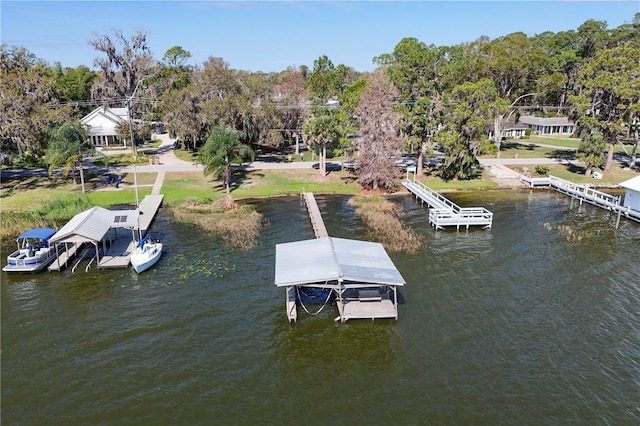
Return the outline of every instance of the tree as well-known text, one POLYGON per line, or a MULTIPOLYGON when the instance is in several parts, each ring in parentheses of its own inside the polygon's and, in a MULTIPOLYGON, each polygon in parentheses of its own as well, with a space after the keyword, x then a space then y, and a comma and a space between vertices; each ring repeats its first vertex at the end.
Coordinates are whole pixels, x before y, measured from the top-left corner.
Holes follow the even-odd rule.
POLYGON ((474 178, 476 174, 476 168, 478 164, 477 156, 482 150, 483 144, 488 143, 487 130, 496 114, 496 100, 498 96, 497 90, 492 80, 484 78, 475 83, 467 82, 456 87, 452 92, 451 103, 452 107, 448 115, 449 127, 449 132, 442 134, 442 140, 445 146, 445 162, 440 169, 440 176, 446 180, 456 179, 463 180, 474 178))
POLYGON ((75 68, 66 67, 62 68, 60 63, 56 63, 54 67, 54 73, 56 85, 56 92, 61 102, 84 102, 90 98, 92 81, 96 78, 97 74, 85 66, 79 66, 75 68))
POLYGON ((483 48, 484 76, 493 80, 499 96, 511 102, 524 93, 536 91, 535 82, 542 71, 547 57, 546 53, 542 48, 527 37, 524 33, 516 32, 492 41, 483 48))
POLYGON ((308 102, 308 93, 306 89, 306 82, 303 74, 301 70, 290 67, 280 75, 281 80, 276 84, 273 90, 273 98, 275 101, 274 115, 273 120, 276 131, 283 135, 284 139, 295 138, 295 153, 299 154, 299 142, 301 134, 301 128, 304 121, 304 111, 308 102))
POLYGON ((89 42, 97 51, 105 54, 107 58, 96 58, 93 63, 99 70, 100 78, 95 81, 92 87, 92 99, 107 102, 117 99, 123 99, 132 94, 141 81, 148 77, 152 68, 153 60, 150 49, 147 43, 147 32, 139 30, 129 37, 125 36, 121 30, 112 30, 110 34, 96 35, 94 39, 89 42))
POLYGON ((309 91, 311 99, 321 105, 326 105, 327 101, 339 95, 339 87, 338 74, 334 65, 325 54, 314 61, 314 65, 313 69, 309 74, 307 78, 307 87, 309 91))
POLYGON ((446 56, 447 49, 428 46, 414 38, 404 38, 396 46, 392 54, 384 54, 374 59, 378 64, 388 67, 388 76, 399 91, 399 102, 398 109, 402 112, 403 118, 402 125, 403 131, 418 148, 418 174, 422 174, 422 158, 427 144, 431 143, 438 127, 439 121, 439 115, 442 111, 442 94, 445 90, 443 83, 443 76, 445 72, 446 56))
POLYGON ((236 163, 241 163, 246 160, 253 160, 254 153, 250 146, 240 142, 240 135, 237 131, 219 127, 214 127, 206 142, 200 151, 200 160, 205 166, 204 171, 205 175, 213 175, 216 179, 222 177, 224 186, 227 194, 230 192, 230 186, 232 171, 232 165, 236 163))
POLYGON ((3 157, 9 158, 16 154, 20 159, 31 158, 37 158, 44 151, 50 127, 69 121, 72 110, 68 107, 60 108, 59 102, 56 97, 55 82, 52 69, 43 61, 37 58, 24 48, 12 47, 2 44, 0 48, 0 146, 3 157))
POLYGON ((400 155, 404 141, 400 136, 400 121, 402 117, 401 113, 394 111, 394 106, 398 99, 399 92, 389 79, 385 67, 379 67, 368 80, 356 111, 359 125, 359 147, 360 155, 357 159, 358 181, 364 188, 376 190, 380 189, 391 192, 399 186, 398 171, 391 156, 400 155))
POLYGON ((174 46, 166 51, 163 57, 163 61, 168 67, 178 69, 184 69, 187 60, 192 56, 190 52, 185 50, 180 46, 174 46))
POLYGON ((302 130, 304 139, 306 143, 312 146, 317 146, 319 149, 319 169, 322 176, 326 176, 326 149, 328 144, 338 141, 339 136, 334 119, 329 115, 322 115, 315 117, 311 117, 303 126, 302 130))
POLYGON ((601 134, 591 134, 590 132, 586 132, 583 137, 578 149, 577 158, 586 164, 585 176, 591 176, 592 168, 601 166, 604 162, 603 154, 606 148, 606 144, 603 139, 601 134))
POLYGON ((345 88, 340 96, 340 107, 335 114, 335 118, 340 136, 340 148, 342 152, 352 150, 353 137, 358 134, 358 123, 356 110, 367 83, 367 77, 361 77, 345 88))
POLYGON ((604 172, 610 171, 615 146, 619 132, 623 131, 623 126, 628 123, 632 123, 634 118, 640 116, 640 48, 618 47, 597 52, 593 58, 585 63, 579 74, 579 80, 582 87, 580 94, 571 98, 572 102, 576 107, 576 112, 581 125, 592 132, 602 133, 604 139, 608 144, 608 149, 604 172))
POLYGON ((64 176, 68 175, 69 171, 72 171, 73 181, 76 185, 75 170, 78 166, 80 170, 81 185, 83 194, 85 191, 85 184, 82 164, 83 152, 87 151, 93 148, 88 142, 86 132, 80 124, 64 124, 51 130, 48 147, 46 151, 45 158, 49 166, 49 175, 51 175, 54 169, 61 166, 64 166, 64 176))

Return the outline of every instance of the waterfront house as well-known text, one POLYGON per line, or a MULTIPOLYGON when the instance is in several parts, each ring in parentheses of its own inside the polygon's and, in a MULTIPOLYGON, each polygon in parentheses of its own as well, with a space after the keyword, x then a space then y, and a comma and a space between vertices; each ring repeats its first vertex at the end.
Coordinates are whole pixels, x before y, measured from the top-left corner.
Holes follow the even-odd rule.
POLYGON ((568 117, 546 117, 524 116, 520 116, 519 122, 532 130, 535 134, 542 135, 570 135, 574 133, 575 129, 575 123, 569 120, 568 117))
POLYGON ((126 123, 128 119, 128 112, 127 108, 98 107, 80 120, 81 124, 87 129, 87 133, 94 147, 114 147, 126 146, 126 140, 121 140, 118 135, 118 127, 126 123))

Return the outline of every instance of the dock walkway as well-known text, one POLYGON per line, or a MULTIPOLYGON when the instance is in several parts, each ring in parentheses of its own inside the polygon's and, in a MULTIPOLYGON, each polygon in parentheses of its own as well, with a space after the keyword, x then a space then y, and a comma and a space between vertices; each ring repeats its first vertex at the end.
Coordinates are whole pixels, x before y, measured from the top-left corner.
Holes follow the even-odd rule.
POLYGON ((162 203, 164 196, 165 195, 159 194, 146 195, 139 205, 139 209, 140 213, 139 220, 140 231, 142 235, 146 235, 156 214, 162 203))
POLYGON ((493 213, 483 207, 462 208, 416 179, 414 176, 413 180, 408 179, 402 183, 405 188, 419 199, 430 206, 429 213, 429 223, 437 229, 443 229, 448 226, 455 226, 458 230, 461 226, 467 229, 471 226, 479 226, 487 228, 491 228, 492 225, 493 213))
POLYGON ((48 266, 48 271, 59 271, 68 266, 68 262, 75 257, 81 245, 82 244, 75 243, 67 247, 64 252, 60 254, 60 255, 52 264, 48 266))
POLYGON ((323 238, 329 236, 327 231, 318 206, 313 193, 309 193, 305 192, 302 195, 303 200, 307 208, 311 222, 314 232, 316 238, 323 238))
POLYGON ((531 187, 543 186, 547 186, 559 192, 579 200, 580 204, 586 202, 610 211, 614 211, 620 215, 632 220, 640 222, 640 212, 632 210, 621 205, 621 197, 609 194, 595 189, 588 184, 579 184, 553 176, 537 178, 533 178, 522 175, 520 180, 526 183, 531 187))
POLYGON ((100 259, 98 266, 99 269, 108 268, 125 268, 129 266, 131 256, 137 243, 130 238, 117 238, 111 245, 104 255, 100 259))

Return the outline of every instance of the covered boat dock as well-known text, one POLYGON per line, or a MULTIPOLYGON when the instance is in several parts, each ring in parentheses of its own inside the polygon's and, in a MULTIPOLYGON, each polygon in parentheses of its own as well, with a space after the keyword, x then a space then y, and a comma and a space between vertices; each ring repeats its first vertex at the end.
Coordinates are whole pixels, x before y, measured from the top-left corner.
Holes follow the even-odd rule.
POLYGON ((308 289, 322 289, 333 295, 338 308, 339 316, 335 319, 344 323, 350 319, 398 318, 398 287, 405 286, 405 281, 380 243, 369 242, 331 237, 320 238, 276 245, 275 285, 285 288, 287 317, 291 323, 297 320, 297 304, 299 292, 308 289))
MULTIPOLYGON (((61 244, 67 246, 72 244, 77 248, 86 243, 93 245, 95 253, 87 268, 95 261, 99 268, 114 267, 128 267, 135 235, 134 233, 138 226, 138 210, 108 210, 101 207, 94 207, 75 216, 49 240, 57 246, 61 244), (124 234, 118 231, 124 228, 126 230, 124 234)), ((60 270, 65 267, 69 259, 59 257, 50 265, 49 270, 60 270)))

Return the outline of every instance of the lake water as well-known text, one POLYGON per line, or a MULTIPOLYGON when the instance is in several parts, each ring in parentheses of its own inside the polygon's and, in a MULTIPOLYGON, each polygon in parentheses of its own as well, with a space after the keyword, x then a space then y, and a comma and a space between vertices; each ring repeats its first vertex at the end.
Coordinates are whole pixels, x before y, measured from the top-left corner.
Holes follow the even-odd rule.
MULTIPOLYGON (((154 268, 138 276, 131 269, 13 275, 2 274, 2 423, 7 425, 94 424, 276 424, 352 425, 365 424, 640 424, 640 225, 623 219, 616 231, 615 216, 589 205, 569 207, 570 198, 547 191, 456 193, 450 197, 461 206, 484 206, 495 212, 493 230, 436 231, 428 225, 427 210, 408 195, 391 198, 404 209, 403 221, 425 237, 425 246, 418 255, 390 254, 408 284, 402 289, 398 320, 333 322, 338 312, 331 306, 313 318, 302 313, 296 325, 287 324, 283 290, 273 286, 276 243, 313 238, 310 223, 298 196, 254 202, 268 221, 256 248, 247 252, 231 252, 195 228, 171 222, 162 212, 152 230, 162 232, 167 252, 154 268)), ((317 197, 330 235, 365 240, 366 232, 343 196, 317 197)))

